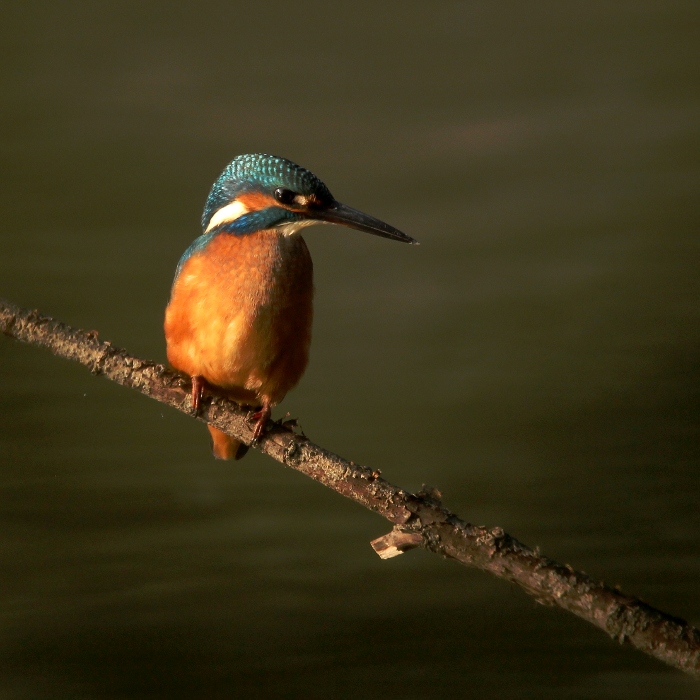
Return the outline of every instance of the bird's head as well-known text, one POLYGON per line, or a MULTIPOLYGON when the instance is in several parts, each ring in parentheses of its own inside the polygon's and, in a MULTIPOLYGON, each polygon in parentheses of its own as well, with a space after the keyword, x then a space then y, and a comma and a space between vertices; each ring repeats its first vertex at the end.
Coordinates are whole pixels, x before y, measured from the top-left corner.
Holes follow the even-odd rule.
POLYGON ((276 229, 286 236, 292 235, 305 226, 316 223, 334 223, 395 240, 415 244, 415 240, 386 223, 336 201, 324 183, 311 172, 284 158, 261 154, 238 155, 226 168, 212 187, 206 203, 202 219, 204 233, 225 232, 241 235, 261 230, 276 229))

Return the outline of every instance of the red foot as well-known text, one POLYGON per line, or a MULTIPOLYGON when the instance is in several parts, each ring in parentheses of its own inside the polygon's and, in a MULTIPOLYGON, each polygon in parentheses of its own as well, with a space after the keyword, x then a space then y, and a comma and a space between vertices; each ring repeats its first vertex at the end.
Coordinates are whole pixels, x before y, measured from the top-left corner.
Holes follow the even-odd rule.
POLYGON ((203 397, 205 388, 209 388, 206 381, 201 375, 195 375, 191 377, 192 385, 192 405, 195 416, 199 413, 200 406, 202 397, 203 397))
POLYGON ((253 436, 253 442, 257 442, 262 436, 268 421, 271 415, 271 405, 264 400, 262 408, 251 415, 250 420, 255 422, 253 436))

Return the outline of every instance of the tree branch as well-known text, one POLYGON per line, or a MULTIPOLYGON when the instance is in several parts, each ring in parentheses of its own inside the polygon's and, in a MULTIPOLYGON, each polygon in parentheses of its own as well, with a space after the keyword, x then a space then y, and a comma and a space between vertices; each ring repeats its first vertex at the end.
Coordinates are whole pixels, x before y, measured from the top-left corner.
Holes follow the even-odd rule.
MULTIPOLYGON (((544 557, 498 528, 487 528, 466 523, 441 505, 439 491, 425 488, 418 494, 410 493, 388 482, 376 471, 345 460, 295 433, 289 424, 273 424, 256 447, 274 459, 297 470, 384 517, 395 525, 390 533, 371 544, 382 558, 392 557, 418 546, 469 566, 473 566, 517 584, 540 603, 558 606, 591 623, 621 643, 625 643, 689 674, 700 677, 700 631, 679 618, 673 617, 565 565, 544 557)), ((55 354, 82 363, 94 373, 141 392, 184 413, 193 415, 187 380, 160 364, 136 358, 107 342, 100 341, 95 331, 76 330, 60 322, 0 300, 0 331, 20 341, 46 347, 55 354)), ((224 399, 204 399, 198 420, 212 425, 249 445, 253 432, 241 407, 224 399)))

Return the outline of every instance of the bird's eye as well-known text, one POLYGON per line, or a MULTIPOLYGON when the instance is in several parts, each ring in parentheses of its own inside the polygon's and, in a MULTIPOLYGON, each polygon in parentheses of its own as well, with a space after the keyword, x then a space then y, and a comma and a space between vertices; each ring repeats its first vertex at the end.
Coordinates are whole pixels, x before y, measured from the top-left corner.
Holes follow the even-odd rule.
POLYGON ((277 188, 274 193, 275 199, 280 203, 284 205, 290 205, 294 203, 296 197, 296 193, 291 190, 284 188, 277 188))

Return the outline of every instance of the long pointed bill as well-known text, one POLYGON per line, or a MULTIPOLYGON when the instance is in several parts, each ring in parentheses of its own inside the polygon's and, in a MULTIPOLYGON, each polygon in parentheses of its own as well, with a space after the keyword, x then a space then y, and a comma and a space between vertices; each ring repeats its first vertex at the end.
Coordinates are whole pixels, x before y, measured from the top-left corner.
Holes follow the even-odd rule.
POLYGON ((320 221, 342 225, 379 236, 411 244, 417 245, 418 241, 376 218, 338 202, 328 207, 310 212, 311 217, 320 221))

